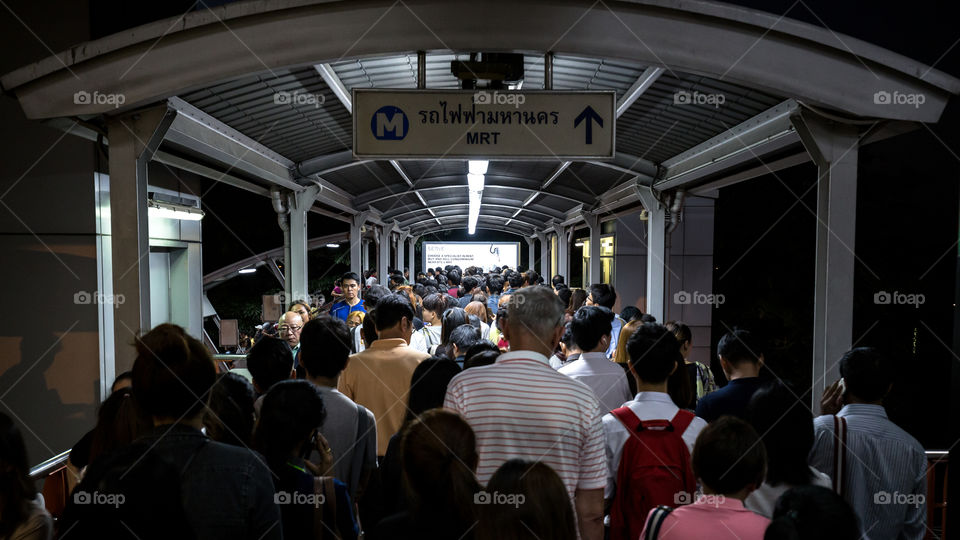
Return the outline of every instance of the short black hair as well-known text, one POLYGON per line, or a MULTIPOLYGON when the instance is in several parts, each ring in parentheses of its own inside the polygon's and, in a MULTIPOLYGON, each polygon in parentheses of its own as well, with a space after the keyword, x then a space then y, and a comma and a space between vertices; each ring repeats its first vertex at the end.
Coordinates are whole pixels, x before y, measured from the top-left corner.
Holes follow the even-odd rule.
POLYGON ((477 278, 468 275, 468 276, 463 278, 462 283, 463 288, 465 293, 469 294, 471 290, 479 286, 479 282, 477 278))
POLYGON ((776 502, 771 521, 764 535, 765 540, 796 540, 810 538, 822 538, 853 539, 862 537, 859 520, 855 512, 847 501, 834 491, 825 487, 812 485, 801 485, 789 489, 780 496, 776 502))
POLYGON ((706 426, 697 437, 692 456, 692 466, 696 477, 713 492, 720 495, 728 495, 736 493, 751 484, 758 488, 763 482, 766 462, 766 450, 757 433, 752 426, 745 421, 732 416, 725 415, 706 426))
POLYGON ((335 377, 345 368, 347 360, 350 354, 353 341, 349 328, 343 320, 324 314, 309 321, 302 329, 300 339, 300 363, 311 377, 335 377))
POLYGON ((455 286, 459 286, 461 282, 461 275, 460 271, 455 269, 451 269, 447 275, 447 279, 451 284, 455 286))
POLYGON ((814 478, 807 463, 807 458, 814 443, 814 433, 813 416, 791 388, 782 382, 777 381, 766 385, 755 391, 748 405, 746 418, 762 437, 769 459, 766 475, 766 483, 775 486, 782 484, 797 485, 808 484, 814 478))
POLYGON ((247 368, 250 372, 254 381, 262 393, 266 393, 270 387, 282 380, 289 379, 291 371, 294 367, 292 351, 287 341, 279 338, 266 336, 257 342, 246 356, 247 368))
MULTIPOLYGON (((482 340, 466 349, 464 369, 466 369, 472 358, 479 355, 489 353, 494 353, 494 361, 500 353, 499 347, 488 340, 482 340)), ((471 368, 477 364, 470 364, 471 368)))
POLYGON ((724 358, 735 367, 743 362, 751 362, 755 364, 759 362, 759 355, 763 355, 763 347, 758 337, 748 330, 739 328, 735 328, 722 337, 718 344, 718 355, 724 358))
POLYGON ((447 309, 443 314, 441 321, 441 343, 446 346, 450 341, 450 337, 455 329, 462 325, 469 325, 469 320, 468 315, 463 308, 457 307, 447 309))
POLYGON ((350 271, 343 274, 340 279, 341 284, 347 280, 352 280, 358 283, 358 285, 362 285, 362 281, 359 275, 355 272, 350 271))
POLYGON ((564 277, 561 275, 557 274, 552 277, 551 282, 555 289, 556 288, 560 285, 564 284, 564 277))
POLYGON ((459 351, 465 352, 470 347, 478 343, 482 338, 480 330, 469 324, 459 326, 452 331, 450 335, 450 343, 455 344, 459 351))
POLYGON ((881 400, 887 393, 894 379, 893 367, 892 363, 887 356, 877 349, 872 347, 859 347, 846 352, 841 358, 839 367, 847 392, 863 401, 872 402, 881 400))
POLYGON ((506 278, 511 288, 518 288, 522 286, 524 282, 524 277, 521 273, 514 271, 510 271, 506 278))
POLYGON ((132 388, 138 403, 145 414, 157 417, 181 418, 194 416, 201 412, 206 405, 208 392, 215 382, 216 372, 212 358, 203 344, 185 332, 184 328, 165 322, 135 341, 137 355, 133 368, 132 388))
POLYGON ((602 306, 583 306, 574 313, 570 326, 574 343, 583 351, 589 351, 596 347, 604 335, 611 334, 614 316, 613 312, 602 306))
POLYGON ((621 319, 626 322, 630 322, 636 319, 639 319, 643 314, 641 310, 635 306, 628 306, 623 308, 620 314, 621 319))
POLYGON ((388 282, 393 285, 398 286, 403 285, 404 281, 405 281, 404 277, 400 274, 392 274, 389 278, 388 282))
POLYGON ((446 308, 446 302, 443 295, 438 293, 434 293, 423 297, 422 304, 422 309, 433 312, 440 316, 446 308))
POLYGON ((502 293, 504 281, 503 277, 497 274, 492 274, 487 280, 487 289, 491 295, 498 295, 502 293))
POLYGON ((376 308, 376 329, 378 332, 395 326, 405 317, 412 324, 415 314, 408 298, 395 294, 389 294, 379 299, 376 308))
POLYGON ((113 392, 117 384, 126 381, 130 381, 132 385, 132 370, 127 370, 117 375, 113 382, 111 386, 111 392, 113 392))
POLYGON ((592 284, 589 288, 589 293, 593 298, 593 303, 605 307, 612 310, 616 302, 617 296, 616 292, 613 286, 605 283, 598 283, 596 284, 592 284))
POLYGON ((319 388, 306 380, 289 380, 278 383, 272 387, 263 400, 254 438, 257 450, 263 454, 271 468, 275 470, 284 465, 292 452, 299 444, 307 441, 312 431, 324 423, 326 412, 319 388))
POLYGON ((411 422, 419 415, 429 410, 442 407, 445 397, 447 388, 451 379, 461 372, 459 365, 450 359, 438 356, 433 356, 418 363, 411 377, 405 424, 411 422))
POLYGON ((539 274, 532 269, 530 269, 525 272, 524 276, 525 280, 528 285, 533 285, 537 284, 540 278, 539 274))
POLYGON ((364 307, 368 311, 376 308, 380 299, 388 295, 393 294, 388 288, 382 285, 376 284, 367 289, 363 295, 364 307))
POLYGON ((627 349, 630 359, 630 363, 637 375, 643 382, 653 384, 663 383, 678 364, 678 360, 681 356, 678 342, 668 330, 662 325, 653 323, 644 323, 637 328, 627 341, 627 349))
POLYGON ((207 435, 213 440, 236 446, 249 447, 253 435, 255 413, 254 402, 256 398, 254 388, 247 379, 233 372, 227 372, 219 374, 211 390, 208 407, 204 420, 207 435))

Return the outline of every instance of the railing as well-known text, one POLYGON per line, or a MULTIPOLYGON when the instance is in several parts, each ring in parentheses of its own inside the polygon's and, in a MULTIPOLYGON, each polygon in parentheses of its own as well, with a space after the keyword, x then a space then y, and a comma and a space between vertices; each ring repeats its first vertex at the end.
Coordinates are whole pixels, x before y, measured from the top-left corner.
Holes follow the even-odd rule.
POLYGON ((30 478, 33 480, 38 480, 44 478, 54 471, 67 463, 71 450, 69 449, 37 465, 30 470, 30 478))
POLYGON ((218 372, 224 372, 230 369, 246 368, 246 355, 228 354, 215 354, 213 357, 218 369, 218 372))

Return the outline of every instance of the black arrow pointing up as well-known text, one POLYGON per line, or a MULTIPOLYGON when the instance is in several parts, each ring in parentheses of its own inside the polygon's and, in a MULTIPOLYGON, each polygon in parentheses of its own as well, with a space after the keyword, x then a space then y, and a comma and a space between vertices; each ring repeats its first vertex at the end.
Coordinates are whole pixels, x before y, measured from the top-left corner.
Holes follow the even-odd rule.
POLYGON ((603 128, 603 118, 589 105, 575 118, 574 128, 578 127, 582 121, 586 120, 585 125, 586 125, 585 132, 585 144, 592 144, 592 122, 596 121, 599 126, 603 128))

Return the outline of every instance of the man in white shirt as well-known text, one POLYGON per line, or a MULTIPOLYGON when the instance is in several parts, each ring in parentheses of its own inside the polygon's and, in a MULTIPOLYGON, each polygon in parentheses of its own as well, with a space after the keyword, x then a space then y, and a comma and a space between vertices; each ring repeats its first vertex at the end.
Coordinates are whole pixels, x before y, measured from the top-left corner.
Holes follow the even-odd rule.
POLYGON ((502 303, 499 315, 504 336, 510 342, 511 352, 500 355, 494 365, 471 368, 456 376, 448 386, 444 407, 461 413, 475 431, 479 461, 476 474, 481 484, 486 484, 498 467, 508 460, 515 458, 542 462, 552 467, 561 478, 573 503, 578 519, 581 538, 585 540, 600 540, 603 536, 603 489, 605 481, 602 429, 599 404, 589 387, 555 371, 548 363, 547 356, 554 350, 563 330, 564 306, 550 288, 534 286, 519 290, 502 303))
MULTIPOLYGON (((677 368, 680 357, 679 343, 667 329, 658 324, 648 323, 639 327, 630 338, 627 344, 630 361, 630 371, 636 380, 638 392, 635 399, 624 404, 642 421, 673 419, 679 409, 667 393, 667 379, 677 368)), ((610 502, 616 495, 616 479, 624 446, 631 435, 620 421, 613 414, 607 414, 602 418, 606 437, 607 479, 605 498, 610 502)), ((697 437, 707 423, 701 418, 695 416, 681 436, 691 454, 697 437)))
POLYGON ((578 359, 563 366, 558 371, 576 380, 583 382, 593 390, 605 413, 618 408, 631 398, 628 382, 624 370, 617 364, 608 359, 605 353, 611 341, 611 325, 614 315, 609 309, 599 306, 583 306, 574 313, 570 326, 573 341, 580 350, 584 351, 578 359))

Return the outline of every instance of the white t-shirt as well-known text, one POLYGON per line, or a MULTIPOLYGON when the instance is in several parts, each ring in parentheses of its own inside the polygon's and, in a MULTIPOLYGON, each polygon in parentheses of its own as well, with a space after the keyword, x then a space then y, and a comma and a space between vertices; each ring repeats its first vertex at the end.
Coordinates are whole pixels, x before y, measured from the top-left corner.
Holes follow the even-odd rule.
POLYGON ((411 335, 410 343, 410 347, 422 352, 429 353, 432 346, 441 343, 441 333, 442 327, 439 325, 426 325, 411 335))
MULTIPOLYGON (((772 519, 773 512, 776 502, 783 493, 795 486, 784 483, 773 486, 765 482, 759 488, 754 491, 745 499, 744 503, 745 507, 756 513, 772 519)), ((814 476, 810 484, 832 489, 832 481, 830 477, 814 468, 809 467, 814 476)))

